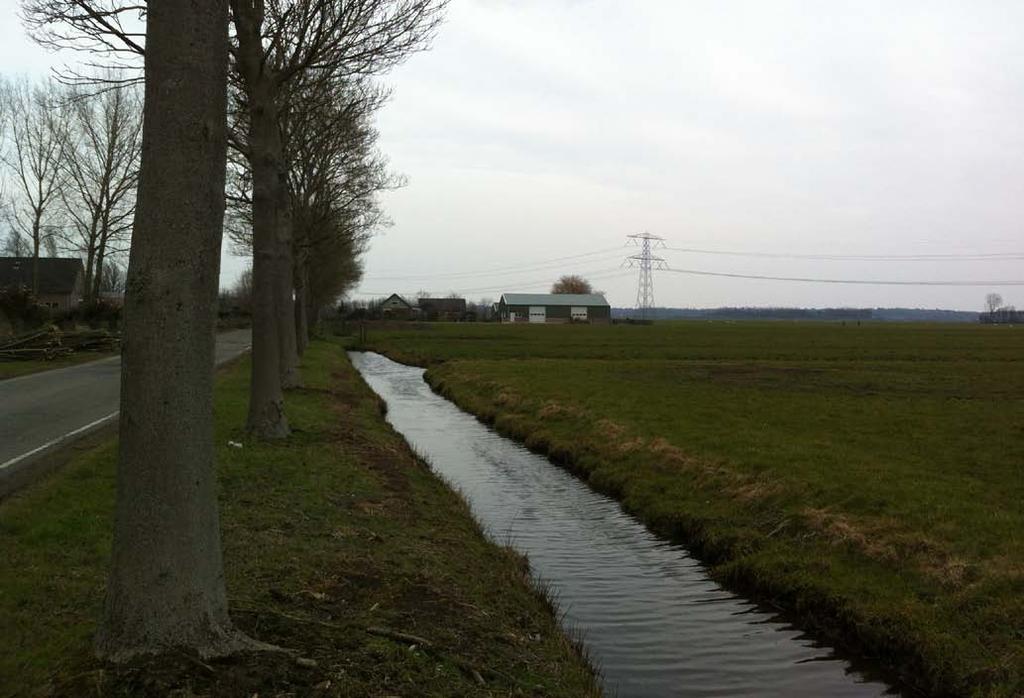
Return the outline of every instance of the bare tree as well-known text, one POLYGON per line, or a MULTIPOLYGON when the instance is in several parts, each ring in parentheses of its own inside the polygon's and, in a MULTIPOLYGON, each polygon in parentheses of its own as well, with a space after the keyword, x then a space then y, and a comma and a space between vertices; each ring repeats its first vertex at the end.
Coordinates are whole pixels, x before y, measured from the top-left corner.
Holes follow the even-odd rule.
POLYGON ((31 249, 26 240, 16 230, 10 229, 4 241, 4 255, 14 257, 28 257, 31 249))
POLYGON ((113 88, 141 81, 142 76, 139 58, 145 55, 145 19, 147 15, 147 0, 22 0, 21 18, 29 33, 36 42, 52 50, 70 50, 89 54, 85 73, 81 73, 75 68, 65 68, 57 73, 57 79, 65 84, 84 85, 101 89, 113 88))
POLYGON ((482 321, 491 321, 493 318, 494 299, 486 297, 480 299, 476 302, 470 304, 470 309, 475 315, 477 320, 482 321))
MULTIPOLYGON (((9 92, 5 78, 0 74, 0 163, 3 163, 3 155, 6 144, 6 132, 8 124, 9 112, 8 102, 9 98, 9 92)), ((0 223, 6 225, 9 218, 7 211, 6 186, 2 171, 0 171, 0 223)), ((9 231, 4 237, 5 249, 18 241, 13 238, 13 231, 9 231)))
MULTIPOLYGON (((251 179, 254 286, 252 376, 248 430, 269 439, 289 434, 284 412, 282 386, 297 381, 297 353, 293 303, 292 224, 287 199, 285 163, 280 119, 296 77, 332 82, 384 72, 414 52, 425 48, 442 19, 447 0, 359 0, 351 3, 332 0, 230 0, 234 37, 231 49, 238 121, 231 144, 246 157, 251 179)), ((149 48, 125 18, 132 12, 146 13, 146 6, 111 0, 23 0, 25 20, 39 41, 53 45, 79 47, 107 53, 108 57, 147 53, 149 48), (57 33, 51 28, 54 22, 63 28, 57 33)))
POLYGON ((311 318, 314 324, 323 306, 331 304, 361 277, 362 270, 357 258, 374 229, 389 224, 375 199, 378 192, 404 185, 404 179, 389 173, 386 160, 375 149, 377 134, 371 123, 372 115, 385 101, 388 94, 361 81, 345 85, 330 86, 314 82, 314 90, 293 100, 285 120, 288 137, 285 146, 289 174, 288 187, 294 227, 293 248, 296 341, 300 355, 310 339, 311 318), (317 94, 326 88, 337 90, 332 95, 317 94))
MULTIPOLYGON (((126 252, 134 212, 142 127, 141 98, 135 86, 101 92, 87 95, 79 88, 69 92, 71 122, 67 130, 67 142, 62 163, 67 183, 62 193, 70 224, 64 238, 66 245, 85 258, 86 301, 96 301, 104 278, 104 264, 108 256, 126 252)), ((111 81, 117 78, 108 74, 111 81)))
POLYGON ((593 292, 590 282, 578 275, 562 275, 553 285, 551 289, 551 294, 589 294, 593 292))
POLYGON ((298 354, 294 319, 292 246, 293 226, 288 200, 286 162, 281 121, 298 80, 335 83, 357 76, 382 72, 427 45, 441 19, 447 0, 363 0, 356 2, 261 0, 230 0, 236 41, 233 50, 240 117, 235 146, 245 155, 252 179, 253 263, 254 283, 252 384, 248 422, 249 431, 270 439, 287 435, 288 427, 283 408, 282 386, 296 382, 298 354))
POLYGON ((252 300, 252 271, 251 266, 241 273, 232 287, 230 293, 239 307, 245 310, 251 310, 252 300))
POLYGON ((143 147, 125 307, 126 333, 123 353, 119 459, 113 552, 104 615, 97 638, 97 653, 114 661, 185 647, 207 657, 232 653, 255 645, 234 628, 227 611, 214 474, 213 414, 214 340, 223 212, 226 146, 227 0, 164 0, 149 7, 146 38, 143 147))
POLYGON ((10 225, 18 236, 28 240, 33 260, 32 279, 32 291, 37 296, 39 289, 38 260, 44 250, 53 255, 55 251, 56 235, 60 230, 59 205, 64 179, 60 165, 66 140, 65 130, 67 121, 52 86, 47 83, 31 83, 25 79, 8 84, 5 89, 7 106, 10 112, 7 146, 3 154, 3 161, 13 182, 9 212, 10 225))
POLYGON ((126 282, 125 268, 116 261, 108 261, 102 268, 100 280, 99 292, 106 293, 123 294, 125 290, 126 282))
POLYGON ((985 305, 989 314, 994 314, 1003 304, 1003 297, 998 293, 992 292, 994 293, 988 293, 985 298, 985 305))

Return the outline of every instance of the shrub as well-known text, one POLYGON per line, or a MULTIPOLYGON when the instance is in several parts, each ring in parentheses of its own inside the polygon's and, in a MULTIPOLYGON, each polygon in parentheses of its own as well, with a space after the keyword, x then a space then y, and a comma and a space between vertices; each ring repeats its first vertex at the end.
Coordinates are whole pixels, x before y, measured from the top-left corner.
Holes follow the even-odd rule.
POLYGON ((0 310, 7 318, 14 332, 18 332, 34 328, 43 324, 50 320, 50 314, 48 309, 38 304, 34 295, 29 288, 23 285, 0 288, 0 310))

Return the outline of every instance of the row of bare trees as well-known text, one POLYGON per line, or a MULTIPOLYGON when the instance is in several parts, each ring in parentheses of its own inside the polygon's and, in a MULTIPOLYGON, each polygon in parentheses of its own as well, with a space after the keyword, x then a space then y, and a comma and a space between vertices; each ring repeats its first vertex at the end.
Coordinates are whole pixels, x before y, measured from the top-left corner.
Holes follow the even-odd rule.
POLYGON ((248 429, 261 437, 284 438, 290 432, 283 408, 283 390, 299 385, 298 361, 307 338, 312 305, 328 296, 311 282, 326 281, 324 270, 338 283, 359 273, 348 261, 366 233, 381 221, 373 193, 393 184, 373 149, 375 134, 367 121, 386 96, 368 82, 414 52, 425 48, 441 17, 442 0, 364 0, 358 3, 323 0, 256 2, 252 0, 231 0, 232 44, 230 143, 238 158, 239 201, 248 205, 252 238, 238 242, 250 244, 253 258, 253 361, 248 429))
POLYGON ((118 260, 127 252, 134 209, 141 141, 141 96, 136 88, 90 92, 51 80, 33 81, 24 78, 0 82, 0 179, 4 196, 0 197, 0 224, 5 225, 4 253, 10 256, 26 256, 35 260, 32 273, 32 291, 38 293, 38 257, 55 256, 61 251, 82 257, 85 267, 84 301, 92 302, 118 278, 118 260))
MULTIPOLYGON (((253 349, 248 431, 257 438, 288 438, 284 391, 299 384, 299 360, 309 338, 311 318, 360 277, 359 254, 372 230, 386 222, 375 194, 400 184, 377 149, 372 117, 388 96, 373 81, 411 54, 426 48, 443 17, 446 0, 162 0, 158 3, 126 3, 119 0, 23 0, 24 19, 35 39, 52 47, 85 50, 121 67, 141 59, 145 95, 140 167, 126 295, 117 498, 112 565, 97 646, 100 656, 117 661, 179 647, 211 657, 262 646, 234 629, 228 617, 215 490, 212 406, 214 323, 225 208, 233 243, 252 253, 253 349)), ((63 79, 75 83, 83 76, 68 70, 63 79)))

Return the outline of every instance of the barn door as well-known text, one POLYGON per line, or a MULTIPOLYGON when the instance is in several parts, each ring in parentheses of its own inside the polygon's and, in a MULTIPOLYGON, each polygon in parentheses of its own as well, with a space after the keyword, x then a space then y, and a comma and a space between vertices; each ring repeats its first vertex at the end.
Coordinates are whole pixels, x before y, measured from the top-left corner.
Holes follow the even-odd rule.
POLYGON ((529 309, 529 322, 534 323, 542 323, 546 322, 546 306, 531 306, 529 309))

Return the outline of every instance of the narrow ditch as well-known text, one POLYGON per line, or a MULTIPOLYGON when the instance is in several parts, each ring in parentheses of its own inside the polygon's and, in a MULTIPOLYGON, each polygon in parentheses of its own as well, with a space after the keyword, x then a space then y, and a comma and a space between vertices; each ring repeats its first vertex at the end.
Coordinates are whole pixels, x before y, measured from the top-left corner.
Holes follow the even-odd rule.
POLYGON ((528 555, 534 575, 552 591, 569 632, 578 633, 602 675, 607 695, 628 698, 692 696, 868 696, 899 695, 869 667, 855 664, 797 630, 774 613, 717 585, 683 547, 660 539, 623 511, 615 501, 595 492, 560 467, 497 434, 431 390, 423 378, 424 369, 399 364, 378 354, 353 352, 349 356, 368 384, 388 403, 388 421, 470 504, 474 514, 493 538, 528 555))

